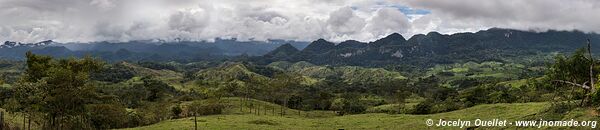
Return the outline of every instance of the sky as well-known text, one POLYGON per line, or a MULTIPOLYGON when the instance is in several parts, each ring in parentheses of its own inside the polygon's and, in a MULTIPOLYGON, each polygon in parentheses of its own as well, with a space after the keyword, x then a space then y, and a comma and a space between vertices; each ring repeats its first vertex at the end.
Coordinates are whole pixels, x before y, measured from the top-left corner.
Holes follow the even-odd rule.
POLYGON ((408 38, 416 34, 422 34, 435 31, 445 34, 461 32, 474 32, 495 27, 525 30, 544 31, 549 29, 558 30, 578 30, 586 32, 600 32, 600 1, 594 0, 0 0, 0 41, 36 42, 46 40, 65 42, 121 41, 158 39, 167 40, 180 39, 194 41, 211 41, 217 38, 235 38, 242 41, 253 40, 263 41, 270 39, 278 39, 304 41, 311 41, 321 38, 337 42, 351 39, 368 42, 384 37, 392 33, 399 33, 408 38))

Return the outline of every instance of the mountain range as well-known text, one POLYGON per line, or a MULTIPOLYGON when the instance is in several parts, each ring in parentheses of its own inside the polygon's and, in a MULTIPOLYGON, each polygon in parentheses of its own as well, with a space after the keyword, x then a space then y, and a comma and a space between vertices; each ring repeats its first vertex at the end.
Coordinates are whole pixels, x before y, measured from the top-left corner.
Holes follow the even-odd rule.
POLYGON ((504 61, 508 59, 526 55, 544 54, 551 52, 571 52, 577 48, 586 47, 586 42, 589 38, 592 42, 592 50, 596 52, 600 50, 599 46, 594 45, 594 42, 600 41, 600 35, 593 33, 586 33, 578 31, 551 31, 542 32, 524 31, 508 29, 494 28, 473 33, 460 33, 448 35, 444 35, 436 32, 414 35, 410 39, 406 40, 402 35, 395 33, 381 39, 369 43, 350 40, 338 43, 331 42, 321 39, 311 42, 307 47, 301 50, 296 49, 289 45, 284 45, 268 53, 262 57, 253 59, 256 61, 267 63, 278 61, 289 61, 294 62, 303 61, 307 61, 314 64, 365 66, 405 65, 424 66, 429 66, 440 64, 458 63, 472 61, 476 62, 491 61, 504 61))
POLYGON ((363 42, 351 40, 336 43, 321 39, 310 42, 287 41, 283 40, 255 41, 238 41, 234 39, 217 39, 213 42, 201 42, 181 41, 175 42, 153 41, 107 42, 77 43, 59 43, 49 40, 36 43, 22 43, 7 41, 0 45, 0 58, 4 59, 23 60, 25 51, 58 57, 81 57, 87 55, 95 56, 108 61, 174 61, 191 62, 204 60, 219 59, 241 56, 248 56, 247 60, 264 65, 279 61, 285 61, 294 62, 305 61, 318 65, 329 65, 340 66, 345 65, 364 66, 408 65, 413 66, 426 67, 438 64, 458 63, 472 61, 476 62, 489 61, 503 61, 520 56, 542 54, 552 52, 570 52, 578 48, 585 47, 587 38, 592 41, 592 50, 596 51, 600 50, 594 43, 600 41, 600 35, 593 33, 586 33, 578 31, 556 31, 552 30, 541 32, 516 30, 512 29, 493 28, 472 33, 459 33, 447 35, 436 32, 415 35, 408 39, 397 33, 392 34, 372 42, 363 42))
POLYGON ((286 43, 294 46, 294 48, 303 48, 307 46, 308 42, 303 42, 279 40, 257 41, 238 41, 235 39, 217 39, 213 42, 199 41, 186 41, 170 42, 146 40, 142 41, 116 42, 103 42, 81 43, 59 43, 51 40, 34 43, 23 43, 7 41, 0 45, 0 59, 23 60, 25 52, 30 51, 37 54, 50 55, 56 57, 68 57, 72 56, 79 57, 89 55, 110 61, 180 61, 195 61, 211 59, 216 59, 241 55, 260 56, 286 43))

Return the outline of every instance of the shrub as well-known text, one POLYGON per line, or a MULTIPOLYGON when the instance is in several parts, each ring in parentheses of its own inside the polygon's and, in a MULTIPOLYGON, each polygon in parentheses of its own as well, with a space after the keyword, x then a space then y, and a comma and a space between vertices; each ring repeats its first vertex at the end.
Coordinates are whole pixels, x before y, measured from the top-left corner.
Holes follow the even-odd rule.
POLYGON ((412 113, 415 114, 427 114, 431 113, 431 111, 433 104, 431 100, 427 100, 427 101, 422 102, 414 106, 413 111, 412 113))
POLYGON ((457 110, 461 108, 462 106, 462 105, 458 100, 454 100, 451 98, 447 99, 447 100, 437 103, 431 107, 430 113, 436 113, 447 112, 457 110))
POLYGON ((334 110, 338 111, 338 115, 343 115, 347 113, 350 114, 358 114, 363 113, 366 111, 367 107, 364 102, 359 99, 360 94, 352 93, 346 93, 341 95, 341 97, 336 99, 332 102, 331 109, 334 110))
POLYGON ((214 99, 209 99, 205 101, 194 101, 188 108, 188 112, 191 112, 190 115, 196 114, 197 115, 210 115, 221 114, 224 108, 224 105, 219 102, 218 100, 214 99))
POLYGON ((385 104, 385 100, 383 98, 376 96, 368 96, 363 98, 362 99, 361 97, 360 102, 362 102, 367 106, 377 106, 385 104))
POLYGON ((573 109, 577 108, 577 104, 565 102, 553 102, 549 108, 544 111, 532 116, 526 117, 526 119, 537 120, 541 119, 548 120, 561 120, 563 119, 565 115, 571 115, 569 114, 573 109))
POLYGON ((354 102, 352 103, 348 103, 344 105, 343 110, 345 113, 354 114, 358 114, 362 113, 366 111, 366 106, 365 106, 358 102, 354 102))
POLYGON ((167 106, 171 106, 167 103, 163 102, 143 102, 145 103, 141 106, 143 107, 138 108, 136 112, 138 113, 141 118, 140 122, 144 125, 160 122, 160 121, 168 119, 171 114, 170 115, 169 107, 167 106))
POLYGON ((278 125, 278 123, 274 121, 270 120, 262 120, 261 119, 257 120, 249 121, 248 123, 252 124, 263 125, 278 125))
POLYGON ((128 118, 126 109, 122 106, 113 104, 90 104, 92 105, 87 105, 86 109, 87 109, 89 114, 90 120, 94 128, 101 129, 121 128, 125 126, 128 122, 128 118))
POLYGON ((179 116, 182 112, 182 110, 179 104, 176 105, 172 107, 171 106, 171 111, 173 115, 174 118, 179 118, 179 116))
MULTIPOLYGON (((591 99, 591 101, 590 101, 593 106, 600 106, 600 92, 595 92, 597 93, 593 93, 591 99)), ((598 89, 600 88, 595 88, 598 89)))

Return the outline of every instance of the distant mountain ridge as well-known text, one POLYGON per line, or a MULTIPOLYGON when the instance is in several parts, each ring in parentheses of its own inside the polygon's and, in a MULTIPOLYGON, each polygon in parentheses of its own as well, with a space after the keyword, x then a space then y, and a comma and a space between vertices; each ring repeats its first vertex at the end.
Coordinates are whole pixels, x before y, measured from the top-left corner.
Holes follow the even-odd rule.
POLYGON ((72 56, 79 57, 87 55, 95 56, 110 61, 121 61, 125 60, 136 61, 194 61, 219 58, 236 56, 244 54, 251 56, 258 56, 263 55, 283 44, 289 44, 296 48, 303 48, 307 46, 308 42, 301 42, 280 40, 258 41, 238 41, 234 39, 217 39, 213 42, 195 41, 165 42, 141 41, 120 42, 116 43, 106 42, 78 43, 58 43, 51 40, 34 43, 24 43, 7 41, 0 45, 0 59, 23 60, 25 52, 30 51, 37 54, 51 55, 57 57, 68 57, 72 56))
POLYGON ((266 65, 278 61, 287 61, 294 62, 305 61, 313 64, 339 66, 345 65, 356 66, 374 66, 379 67, 391 65, 400 66, 404 65, 418 67, 430 67, 437 64, 463 63, 470 61, 478 62, 487 61, 505 61, 518 56, 539 54, 551 52, 571 52, 578 48, 584 47, 587 39, 592 40, 592 50, 596 52, 600 51, 600 35, 593 33, 585 33, 578 31, 555 31, 537 32, 495 28, 471 33, 458 33, 449 35, 432 32, 425 34, 417 34, 408 39, 397 33, 392 34, 372 42, 364 42, 349 40, 338 43, 331 42, 323 39, 319 39, 312 42, 301 42, 280 40, 258 41, 238 41, 234 39, 217 39, 213 42, 191 42, 185 41, 173 42, 135 41, 115 43, 107 42, 79 43, 59 43, 49 40, 36 43, 23 43, 7 41, 0 45, 0 59, 23 60, 25 52, 30 51, 34 53, 60 57, 81 57, 87 55, 95 56, 108 61, 167 61, 190 62, 206 60, 216 60, 230 57, 234 60, 244 60, 266 65))
POLYGON ((9 41, 5 41, 4 44, 0 45, 0 48, 11 48, 23 46, 30 47, 35 47, 48 45, 57 44, 51 40, 46 40, 48 41, 43 41, 35 43, 25 43, 9 41))
POLYGON ((550 52, 571 52, 578 48, 585 47, 587 39, 591 39, 593 51, 600 51, 600 44, 593 43, 600 43, 600 35, 593 33, 585 33, 577 31, 556 31, 536 32, 515 30, 511 29, 492 28, 473 33, 459 33, 448 35, 444 35, 437 32, 431 32, 427 34, 421 34, 415 35, 407 40, 398 33, 394 33, 378 40, 368 43, 351 40, 345 41, 337 44, 321 39, 312 42, 305 48, 298 53, 287 57, 270 57, 266 56, 259 58, 255 58, 255 60, 266 64, 277 61, 288 61, 292 62, 307 61, 314 64, 365 66, 403 65, 422 66, 431 66, 437 64, 443 64, 472 61, 480 62, 483 61, 502 61, 509 57, 514 57, 520 55, 527 55, 550 52))

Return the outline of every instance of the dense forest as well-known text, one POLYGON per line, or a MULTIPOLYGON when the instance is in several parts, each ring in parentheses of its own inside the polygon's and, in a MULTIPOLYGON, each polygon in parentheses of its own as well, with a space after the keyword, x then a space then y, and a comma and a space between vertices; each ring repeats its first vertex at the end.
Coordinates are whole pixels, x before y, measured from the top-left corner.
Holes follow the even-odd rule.
MULTIPOLYGON (((309 112, 328 112, 340 116, 375 113, 423 115, 461 110, 484 104, 546 102, 550 104, 549 108, 528 118, 534 119, 559 120, 572 110, 589 109, 595 111, 600 107, 600 95, 597 91, 599 82, 600 60, 595 58, 595 52, 600 54, 598 42, 600 37, 596 34, 560 31, 532 32, 503 29, 491 29, 474 33, 443 35, 433 32, 426 35, 416 35, 407 40, 397 33, 370 43, 348 41, 333 43, 321 39, 308 44, 305 48, 297 49, 298 45, 284 44, 260 55, 243 54, 234 56, 221 55, 216 58, 193 58, 198 55, 204 56, 204 50, 181 50, 194 53, 180 53, 173 56, 184 60, 171 61, 155 60, 140 60, 147 53, 137 53, 137 58, 125 57, 128 50, 119 48, 105 53, 120 57, 108 57, 82 51, 77 55, 55 52, 39 53, 40 48, 24 49, 15 52, 23 51, 24 60, 6 58, 0 61, 0 109, 10 115, 18 115, 22 120, 7 120, 2 122, 2 128, 13 129, 106 129, 129 128, 149 125, 168 120, 209 115, 251 113, 259 115, 302 115, 310 118, 309 112)), ((153 54, 162 57, 170 57, 172 53, 166 51, 153 54)))

